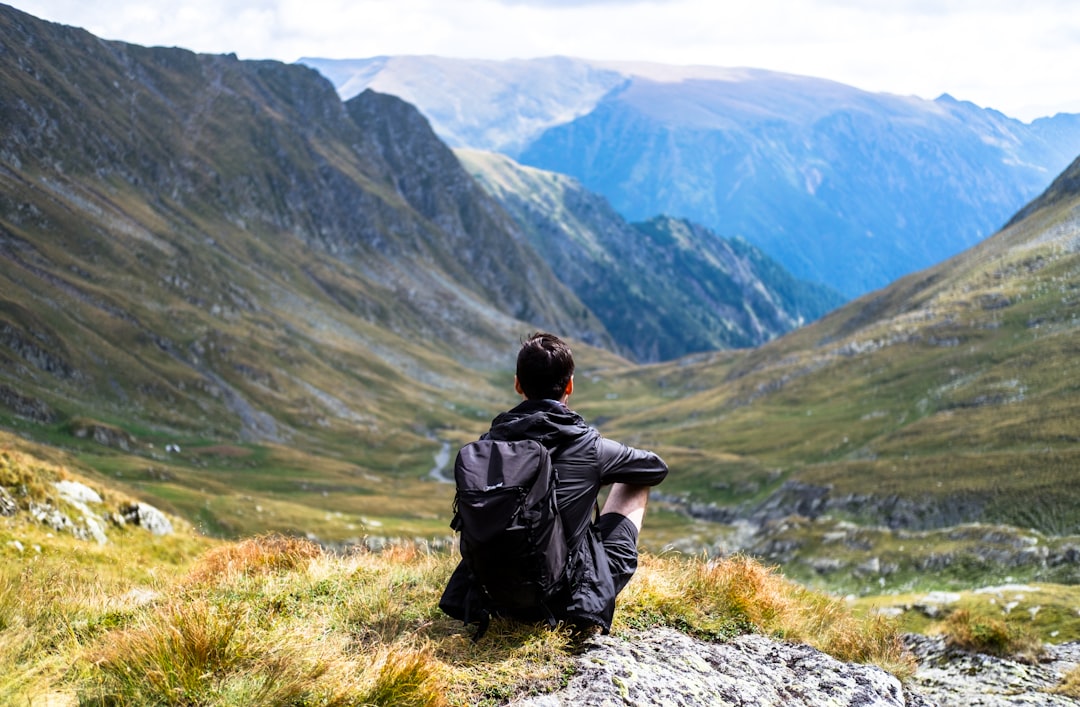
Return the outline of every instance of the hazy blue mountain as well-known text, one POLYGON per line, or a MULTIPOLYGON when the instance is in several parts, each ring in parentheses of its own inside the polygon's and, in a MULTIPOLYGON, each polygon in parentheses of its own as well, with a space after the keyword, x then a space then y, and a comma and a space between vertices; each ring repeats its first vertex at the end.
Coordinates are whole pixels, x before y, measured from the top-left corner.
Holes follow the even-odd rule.
POLYGON ((696 221, 725 236, 742 236, 774 257, 798 277, 825 283, 852 297, 960 252, 996 230, 1080 153, 1080 119, 1065 114, 1027 124, 945 95, 934 101, 865 91, 826 80, 757 70, 627 64, 551 59, 502 63, 426 57, 383 58, 345 62, 303 59, 330 77, 346 96, 368 84, 398 95, 419 107, 451 144, 503 151, 524 164, 574 176, 588 189, 604 195, 625 218, 636 221, 662 212, 696 221), (542 112, 519 109, 530 100, 545 107, 542 112))
POLYGON ((630 225, 603 198, 584 189, 576 180, 561 174, 521 166, 502 154, 461 149, 456 151, 466 168, 503 204, 561 280, 602 320, 620 347, 639 361, 667 360, 692 352, 757 346, 817 318, 843 303, 842 295, 823 286, 799 281, 747 241, 723 239, 702 226, 666 216, 630 225))

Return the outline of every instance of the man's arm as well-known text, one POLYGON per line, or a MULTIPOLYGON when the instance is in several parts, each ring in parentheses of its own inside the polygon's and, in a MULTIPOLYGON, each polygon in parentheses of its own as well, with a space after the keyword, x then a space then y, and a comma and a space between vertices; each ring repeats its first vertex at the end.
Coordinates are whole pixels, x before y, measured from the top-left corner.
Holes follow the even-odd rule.
POLYGON ((655 453, 637 449, 601 438, 599 452, 603 467, 602 482, 612 484, 601 514, 617 513, 631 520, 640 533, 649 495, 649 489, 663 481, 668 472, 667 464, 655 453))
POLYGON ((650 451, 638 449, 601 437, 598 443, 598 453, 601 470, 601 485, 620 483, 636 486, 656 486, 667 477, 668 468, 665 462, 657 455, 650 451))

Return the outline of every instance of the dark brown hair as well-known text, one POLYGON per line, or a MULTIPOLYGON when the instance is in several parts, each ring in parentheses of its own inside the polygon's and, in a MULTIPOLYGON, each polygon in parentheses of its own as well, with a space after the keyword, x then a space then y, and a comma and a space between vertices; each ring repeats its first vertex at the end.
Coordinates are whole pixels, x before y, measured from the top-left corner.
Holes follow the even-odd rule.
POLYGON ((558 337, 552 334, 543 332, 535 332, 523 340, 517 359, 516 372, 518 381, 527 399, 561 399, 574 373, 574 362, 572 353, 568 345, 558 337))

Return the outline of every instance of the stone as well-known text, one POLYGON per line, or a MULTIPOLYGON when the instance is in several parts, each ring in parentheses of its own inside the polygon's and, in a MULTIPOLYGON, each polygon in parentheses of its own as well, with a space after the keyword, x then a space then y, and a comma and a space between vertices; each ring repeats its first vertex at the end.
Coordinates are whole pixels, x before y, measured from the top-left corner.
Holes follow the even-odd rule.
POLYGON ((127 505, 119 511, 126 522, 144 528, 156 535, 168 535, 174 531, 171 523, 164 513, 153 506, 142 502, 138 502, 127 505))
POLYGON ((28 509, 32 517, 55 531, 65 531, 74 532, 74 525, 70 519, 66 515, 56 508, 47 504, 39 504, 34 502, 30 502, 28 509))
POLYGON ((942 636, 930 637, 912 634, 905 637, 905 642, 916 658, 919 666, 911 682, 919 691, 941 707, 1076 707, 1078 700, 1051 692, 1061 681, 1065 674, 1080 664, 1080 642, 1045 646, 1046 655, 1036 663, 963 651, 947 647, 942 636))
POLYGON ((645 632, 632 632, 628 637, 596 636, 588 639, 576 665, 576 672, 566 687, 552 694, 526 697, 511 704, 532 707, 598 707, 632 705, 643 707, 672 707, 706 705, 782 705, 786 707, 816 707, 858 705, 865 707, 931 707, 933 703, 905 688, 897 678, 875 666, 843 663, 808 646, 788 643, 753 634, 740 636, 724 644, 699 641, 672 629, 655 629, 645 632))
POLYGON ((18 510, 18 504, 5 487, 0 487, 0 516, 13 516, 18 510))
POLYGON ((103 503, 101 496, 95 491, 84 484, 75 481, 63 480, 53 484, 60 494, 62 499, 80 511, 82 515, 82 525, 73 525, 72 532, 82 539, 92 539, 101 544, 107 544, 104 521, 100 515, 90 508, 90 503, 99 505, 103 503))
POLYGON ((64 481, 54 482, 54 486, 60 494, 66 500, 75 502, 100 504, 104 502, 98 493, 84 484, 75 481, 63 480, 64 481))

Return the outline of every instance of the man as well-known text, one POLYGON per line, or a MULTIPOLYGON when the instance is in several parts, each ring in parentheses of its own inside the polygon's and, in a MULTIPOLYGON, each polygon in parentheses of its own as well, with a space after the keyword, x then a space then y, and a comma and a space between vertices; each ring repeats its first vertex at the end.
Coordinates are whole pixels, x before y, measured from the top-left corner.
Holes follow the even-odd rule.
MULTIPOLYGON (((497 416, 482 438, 507 441, 533 439, 549 449, 558 478, 557 503, 569 547, 569 587, 545 610, 573 624, 598 626, 606 633, 611 627, 616 597, 637 569, 637 543, 651 487, 661 483, 669 471, 663 460, 652 452, 635 449, 604 438, 566 405, 574 389, 574 360, 569 346, 555 335, 540 332, 530 335, 519 349, 514 388, 525 399, 518 406, 497 416), (610 484, 611 488, 599 517, 594 522, 592 516, 601 488, 610 484)), ((439 606, 449 615, 469 621, 469 615, 481 607, 475 605, 477 594, 463 562, 452 575, 439 606)), ((533 616, 515 615, 523 619, 543 618, 542 611, 533 616)))

